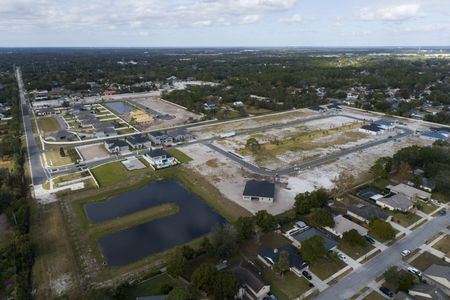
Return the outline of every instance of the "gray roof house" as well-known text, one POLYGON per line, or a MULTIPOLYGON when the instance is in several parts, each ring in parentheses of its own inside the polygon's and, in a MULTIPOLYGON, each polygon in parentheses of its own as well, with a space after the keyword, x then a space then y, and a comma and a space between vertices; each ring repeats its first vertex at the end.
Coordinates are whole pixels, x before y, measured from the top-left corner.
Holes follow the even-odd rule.
POLYGON ((324 240, 325 247, 327 251, 329 251, 335 249, 338 245, 338 244, 330 235, 318 230, 318 229, 311 227, 306 230, 302 231, 298 231, 291 234, 290 237, 295 241, 294 244, 301 246, 301 243, 315 236, 321 236, 324 240))
POLYGON ((380 198, 376 200, 376 204, 383 208, 386 208, 390 210, 396 210, 404 212, 406 212, 410 211, 413 207, 413 203, 410 199, 410 198, 403 194, 399 193, 389 197, 386 197, 380 198))
POLYGON ((134 149, 137 149, 148 148, 151 146, 151 142, 147 136, 142 134, 138 134, 136 135, 128 136, 126 139, 127 143, 134 149))
POLYGON ((240 287, 237 295, 236 296, 237 299, 243 299, 260 300, 265 299, 270 291, 270 285, 265 284, 261 276, 257 270, 250 264, 245 262, 241 262, 240 264, 231 269, 231 271, 237 278, 240 284, 240 287))
POLYGON ((435 284, 441 288, 444 292, 446 294, 450 297, 450 267, 433 264, 427 269, 423 272, 423 276, 425 280, 429 283, 431 283, 435 284))
POLYGON ((152 143, 157 145, 161 145, 169 144, 173 143, 173 137, 167 134, 160 132, 154 132, 149 134, 149 137, 152 143))
POLYGON ((271 182, 265 181, 249 180, 246 184, 243 193, 243 200, 250 201, 258 201, 268 203, 273 203, 275 196, 275 184, 271 182))
POLYGON ((303 259, 298 250, 298 248, 290 244, 280 248, 274 249, 266 247, 259 250, 258 253, 258 257, 267 267, 272 267, 274 263, 278 262, 280 253, 284 251, 288 253, 289 264, 290 270, 298 276, 301 276, 301 271, 308 267, 309 263, 303 259))
POLYGON ((122 140, 116 139, 112 140, 108 140, 104 142, 105 148, 111 153, 119 153, 129 151, 129 147, 128 143, 122 140))
POLYGON ((389 214, 388 214, 380 208, 376 206, 368 204, 358 204, 354 205, 350 205, 347 210, 347 215, 348 215, 366 223, 370 222, 373 219, 379 219, 386 220, 389 218, 389 214))

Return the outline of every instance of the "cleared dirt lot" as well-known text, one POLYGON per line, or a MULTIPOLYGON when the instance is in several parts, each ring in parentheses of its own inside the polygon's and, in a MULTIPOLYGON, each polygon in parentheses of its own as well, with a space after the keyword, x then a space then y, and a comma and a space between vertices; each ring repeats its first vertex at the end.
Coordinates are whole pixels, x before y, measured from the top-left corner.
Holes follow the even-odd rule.
POLYGON ((83 160, 88 161, 104 158, 110 156, 110 155, 107 151, 102 143, 98 143, 100 144, 95 144, 77 147, 77 149, 81 156, 83 160))

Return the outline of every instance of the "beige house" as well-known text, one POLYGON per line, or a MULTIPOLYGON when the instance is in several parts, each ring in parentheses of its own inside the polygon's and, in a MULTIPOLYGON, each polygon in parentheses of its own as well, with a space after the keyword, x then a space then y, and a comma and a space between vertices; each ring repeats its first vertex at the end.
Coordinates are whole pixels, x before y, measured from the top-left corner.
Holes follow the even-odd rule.
POLYGON ((344 232, 351 231, 349 230, 355 229, 359 234, 363 236, 367 235, 368 231, 369 230, 365 228, 356 223, 349 220, 343 216, 339 215, 334 217, 335 227, 333 228, 329 227, 325 227, 325 229, 337 236, 341 238, 342 238, 344 232))

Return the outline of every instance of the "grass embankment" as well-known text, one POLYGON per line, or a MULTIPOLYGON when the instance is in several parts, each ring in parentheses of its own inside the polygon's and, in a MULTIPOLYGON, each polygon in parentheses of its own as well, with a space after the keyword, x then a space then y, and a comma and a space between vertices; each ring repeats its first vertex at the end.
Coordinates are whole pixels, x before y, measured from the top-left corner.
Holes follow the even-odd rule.
POLYGON ((193 160, 192 159, 192 158, 187 155, 178 149, 174 148, 169 148, 167 151, 170 155, 174 157, 179 161, 182 163, 187 163, 193 160))
POLYGON ((350 124, 330 129, 296 133, 291 135, 281 140, 273 141, 261 145, 261 149, 257 151, 253 152, 246 148, 240 150, 239 153, 245 156, 250 155, 254 156, 257 162, 274 159, 278 155, 288 152, 297 152, 342 145, 356 141, 366 136, 365 133, 349 131, 366 123, 364 122, 357 122, 350 124), (338 133, 342 133, 342 135, 333 140, 326 141, 314 140, 331 136, 338 133))
POLYGON ((41 118, 37 119, 38 126, 41 131, 45 132, 49 132, 61 130, 58 122, 54 117, 43 117, 45 118, 41 118))

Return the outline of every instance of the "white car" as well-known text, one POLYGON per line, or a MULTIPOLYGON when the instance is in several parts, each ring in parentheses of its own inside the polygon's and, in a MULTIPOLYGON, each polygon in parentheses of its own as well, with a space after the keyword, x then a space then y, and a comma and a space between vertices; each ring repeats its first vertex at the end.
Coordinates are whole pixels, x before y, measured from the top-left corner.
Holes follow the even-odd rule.
POLYGON ((407 249, 402 251, 401 250, 401 255, 404 257, 408 256, 411 252, 411 251, 407 249))
POLYGON ((348 258, 344 255, 340 253, 338 253, 338 257, 343 261, 345 262, 347 259, 348 258))
POLYGON ((422 274, 419 270, 413 267, 408 267, 408 270, 409 272, 418 276, 421 276, 422 274))

